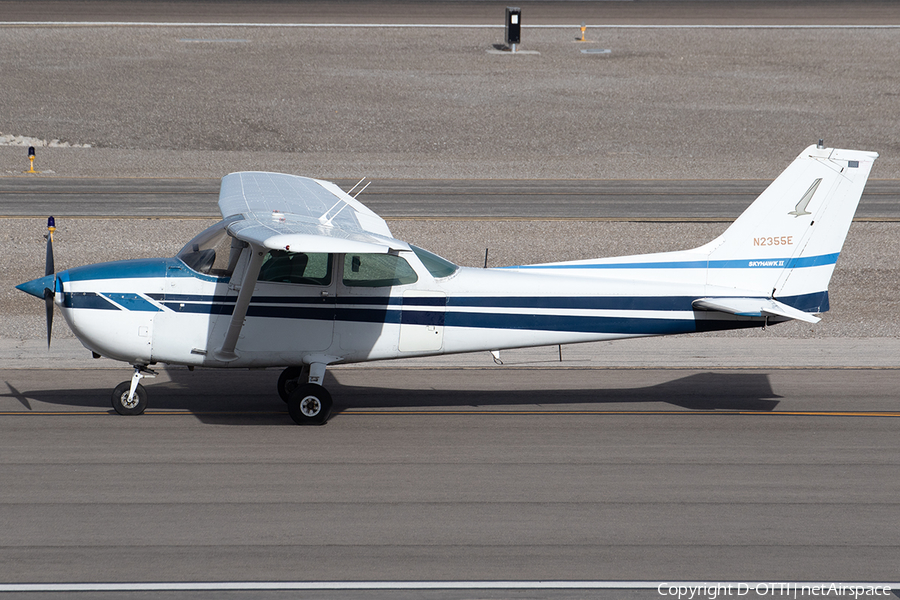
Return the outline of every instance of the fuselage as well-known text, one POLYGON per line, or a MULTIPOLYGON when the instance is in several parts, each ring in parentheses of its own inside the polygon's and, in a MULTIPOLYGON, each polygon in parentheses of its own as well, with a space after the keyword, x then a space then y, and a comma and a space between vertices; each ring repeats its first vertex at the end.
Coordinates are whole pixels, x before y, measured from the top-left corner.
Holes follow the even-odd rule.
POLYGON ((244 250, 228 273, 217 272, 188 257, 120 261, 75 268, 58 273, 56 301, 74 334, 94 353, 133 364, 165 363, 212 367, 260 367, 298 365, 314 361, 333 363, 595 341, 764 325, 766 320, 693 310, 692 301, 716 291, 706 284, 706 268, 680 268, 676 274, 665 268, 583 273, 562 268, 524 269, 477 269, 434 263, 429 253, 416 249, 389 255, 324 254, 310 259, 319 266, 304 265, 307 277, 290 275, 288 262, 279 268, 277 255, 260 272, 235 351, 236 359, 223 361, 216 357, 231 321, 248 252, 244 250), (366 266, 392 256, 386 277, 383 265, 366 266))

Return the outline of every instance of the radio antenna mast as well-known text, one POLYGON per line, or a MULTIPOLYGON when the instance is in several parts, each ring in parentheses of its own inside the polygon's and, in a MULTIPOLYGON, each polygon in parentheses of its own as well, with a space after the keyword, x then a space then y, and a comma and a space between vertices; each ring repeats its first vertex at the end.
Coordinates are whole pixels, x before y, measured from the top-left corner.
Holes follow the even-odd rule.
POLYGON ((357 182, 347 193, 348 195, 352 193, 364 180, 365 182, 366 177, 364 177, 357 182))
POLYGON ((370 181, 352 197, 355 199, 373 182, 370 181))

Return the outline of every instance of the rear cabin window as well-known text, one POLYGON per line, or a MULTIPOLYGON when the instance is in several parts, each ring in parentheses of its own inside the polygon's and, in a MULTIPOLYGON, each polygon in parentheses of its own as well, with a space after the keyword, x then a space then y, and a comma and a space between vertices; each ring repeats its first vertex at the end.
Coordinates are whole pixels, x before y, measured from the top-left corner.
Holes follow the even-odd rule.
POLYGON ((386 254, 347 254, 345 257, 343 273, 343 285, 350 287, 383 287, 403 285, 415 283, 418 278, 415 272, 405 259, 396 255, 386 254))
POLYGON ((281 250, 272 250, 264 257, 258 278, 259 281, 312 285, 329 285, 332 280, 332 255, 323 253, 294 253, 281 250))

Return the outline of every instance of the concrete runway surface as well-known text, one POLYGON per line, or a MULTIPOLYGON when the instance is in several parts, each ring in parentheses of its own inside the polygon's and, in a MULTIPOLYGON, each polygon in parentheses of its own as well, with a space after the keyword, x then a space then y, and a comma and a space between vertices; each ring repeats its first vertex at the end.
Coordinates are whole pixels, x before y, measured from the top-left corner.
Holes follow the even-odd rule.
MULTIPOLYGON (((529 581, 644 582, 644 589, 275 591, 83 592, 81 597, 178 598, 652 598, 661 581, 897 581, 899 462, 896 440, 900 362, 896 222, 855 222, 834 276, 832 310, 816 328, 789 326, 728 337, 693 336, 573 347, 551 348, 503 354, 503 367, 483 355, 335 368, 327 376, 339 410, 322 428, 294 427, 273 390, 277 372, 164 369, 148 386, 151 407, 143 417, 110 415, 108 396, 130 369, 91 358, 59 321, 51 351, 44 346, 42 308, 9 287, 42 271, 42 219, 6 218, 0 224, 5 260, 0 282, 0 583, 124 582, 529 581)), ((567 202, 573 212, 585 180, 652 180, 656 190, 728 179, 749 196, 815 140, 882 152, 872 176, 884 179, 877 218, 892 214, 899 176, 896 59, 899 29, 806 29, 797 25, 898 25, 900 16, 892 2, 688 2, 523 3, 534 24, 737 25, 740 29, 595 29, 590 47, 612 47, 611 60, 581 54, 574 27, 525 30, 536 56, 495 56, 485 53, 502 35, 503 3, 0 2, 0 21, 99 20, 359 23, 447 21, 497 26, 454 30, 1 26, 0 79, 0 133, 93 144, 91 148, 38 147, 39 177, 24 179, 24 147, 0 146, 0 189, 28 189, 42 217, 54 179, 78 187, 93 178, 163 178, 170 195, 189 189, 209 206, 185 219, 68 219, 61 223, 57 255, 62 267, 123 257, 170 255, 214 214, 208 183, 233 170, 270 169, 354 182, 364 175, 392 184, 400 212, 409 213, 417 179, 493 189, 509 180, 582 180, 567 202)), ((725 226, 720 222, 654 223, 533 220, 426 220, 391 220, 394 233, 464 264, 480 265, 487 246, 494 265, 683 248, 709 239, 725 226)), ((21 597, 65 597, 47 590, 21 597)))

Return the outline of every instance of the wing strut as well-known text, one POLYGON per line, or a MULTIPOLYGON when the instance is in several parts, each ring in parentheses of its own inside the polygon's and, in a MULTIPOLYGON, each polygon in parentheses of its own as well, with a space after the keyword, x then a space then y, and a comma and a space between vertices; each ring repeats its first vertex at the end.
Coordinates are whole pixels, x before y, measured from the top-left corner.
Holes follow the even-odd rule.
POLYGON ((250 248, 251 254, 250 261, 244 276, 229 326, 222 346, 213 356, 218 360, 226 362, 235 360, 239 357, 234 351, 241 331, 244 324, 246 315, 258 278, 266 249, 251 243, 250 248))

